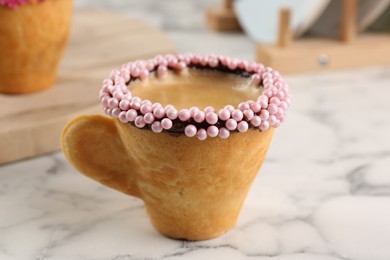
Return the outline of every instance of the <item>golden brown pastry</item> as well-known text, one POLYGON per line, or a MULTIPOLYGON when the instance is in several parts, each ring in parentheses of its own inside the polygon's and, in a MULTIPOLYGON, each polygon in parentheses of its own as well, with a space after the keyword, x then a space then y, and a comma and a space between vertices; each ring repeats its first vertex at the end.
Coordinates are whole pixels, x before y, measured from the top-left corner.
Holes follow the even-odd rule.
POLYGON ((37 3, 27 3, 23 5, 12 8, 0 5, 0 93, 25 93, 32 92, 47 88, 53 84, 56 78, 59 61, 63 53, 67 40, 71 16, 72 4, 72 0, 47 0, 37 3))
POLYGON ((132 62, 123 66, 120 71, 114 70, 104 82, 99 96, 105 112, 113 119, 98 115, 82 116, 75 118, 66 125, 61 136, 63 152, 71 164, 83 174, 111 188, 142 199, 151 221, 157 230, 168 237, 192 240, 210 239, 225 232, 234 226, 247 193, 263 162, 276 127, 284 120, 284 112, 290 102, 287 86, 278 73, 258 64, 240 63, 215 56, 166 55, 151 60, 132 62), (205 56, 208 60, 202 63, 205 56))

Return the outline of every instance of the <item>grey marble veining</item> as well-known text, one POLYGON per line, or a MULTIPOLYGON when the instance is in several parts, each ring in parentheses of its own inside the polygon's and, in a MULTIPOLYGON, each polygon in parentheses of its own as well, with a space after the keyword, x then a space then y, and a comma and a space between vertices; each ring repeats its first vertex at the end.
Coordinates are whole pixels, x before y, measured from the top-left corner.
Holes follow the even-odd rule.
MULTIPOLYGON (((212 240, 197 242, 172 240, 164 237, 155 231, 149 222, 141 201, 109 189, 77 173, 66 161, 60 152, 16 163, 0 166, 0 260, 7 260, 74 260, 185 259, 221 259, 330 260, 352 259, 357 260, 390 260, 390 101, 390 66, 385 66, 326 73, 286 76, 293 94, 293 104, 288 113, 286 122, 277 130, 266 160, 249 193, 236 227, 222 236, 212 240)), ((150 1, 84 1, 76 1, 77 6, 88 4, 122 11, 128 15, 143 16, 150 13, 157 25, 166 28, 180 51, 205 52, 211 51, 249 59, 253 58, 254 44, 243 35, 215 34, 203 28, 200 14, 179 16, 179 24, 174 23, 173 9, 168 6, 178 4, 183 12, 197 12, 208 5, 206 1, 150 1)))

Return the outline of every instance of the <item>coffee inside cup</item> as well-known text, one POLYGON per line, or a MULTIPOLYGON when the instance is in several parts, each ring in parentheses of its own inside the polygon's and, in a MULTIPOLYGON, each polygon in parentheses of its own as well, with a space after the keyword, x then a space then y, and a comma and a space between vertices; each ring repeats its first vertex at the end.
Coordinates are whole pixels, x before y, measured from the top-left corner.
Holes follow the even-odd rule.
POLYGON ((212 106, 218 110, 229 104, 235 106, 244 101, 251 100, 256 100, 264 88, 254 85, 252 82, 250 76, 243 74, 238 74, 226 72, 214 69, 187 68, 186 70, 179 72, 170 70, 162 77, 157 77, 154 72, 149 78, 142 80, 137 80, 131 83, 131 90, 134 96, 138 96, 142 99, 147 99, 153 102, 161 103, 163 106, 171 104, 177 109, 189 108, 195 106, 202 110, 208 106, 212 106))

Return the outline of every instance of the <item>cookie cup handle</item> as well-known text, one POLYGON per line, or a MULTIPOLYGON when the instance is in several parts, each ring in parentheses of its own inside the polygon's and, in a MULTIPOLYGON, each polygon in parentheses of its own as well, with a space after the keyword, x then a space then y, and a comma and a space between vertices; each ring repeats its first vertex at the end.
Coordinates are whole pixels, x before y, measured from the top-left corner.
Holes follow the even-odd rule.
POLYGON ((132 160, 128 155, 119 135, 113 119, 98 115, 90 115, 88 116, 80 116, 73 119, 64 127, 61 136, 61 145, 63 153, 71 165, 81 173, 102 184, 129 195, 140 197, 140 193, 137 185, 135 173, 135 165, 132 160))

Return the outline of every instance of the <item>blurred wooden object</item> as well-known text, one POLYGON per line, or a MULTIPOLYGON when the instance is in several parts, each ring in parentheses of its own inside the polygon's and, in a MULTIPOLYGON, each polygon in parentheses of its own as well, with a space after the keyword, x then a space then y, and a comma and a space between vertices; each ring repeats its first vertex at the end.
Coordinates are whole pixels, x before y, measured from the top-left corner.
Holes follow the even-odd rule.
POLYGON ((73 20, 73 24, 67 49, 62 60, 58 79, 54 87, 41 92, 22 95, 0 95, 0 164, 43 154, 60 149, 60 134, 65 123, 76 115, 92 113, 101 113, 102 109, 98 99, 98 94, 102 81, 112 69, 130 60, 151 57, 158 54, 172 52, 174 47, 164 33, 141 22, 109 12, 85 10, 75 10, 73 20))
POLYGON ((278 39, 277 43, 278 47, 287 47, 291 44, 292 40, 292 34, 289 28, 290 20, 290 10, 287 8, 282 8, 279 13, 279 22, 278 35, 278 39))
POLYGON ((256 59, 267 66, 270 66, 283 73, 293 73, 319 71, 377 65, 386 65, 390 64, 390 34, 366 33, 356 36, 356 18, 357 0, 343 0, 342 6, 340 34, 339 39, 321 38, 303 38, 289 43, 291 33, 289 27, 286 23, 289 19, 288 11, 282 9, 279 14, 279 33, 278 42, 274 45, 264 45, 258 44, 256 52, 256 59))
POLYGON ((218 31, 242 31, 241 27, 237 19, 232 6, 232 0, 223 0, 223 2, 221 6, 209 9, 206 13, 206 25, 211 29, 218 31))
POLYGON ((357 29, 356 28, 356 20, 357 4, 357 0, 343 0, 342 3, 342 8, 341 12, 342 14, 340 18, 341 20, 340 36, 340 40, 347 43, 350 43, 355 40, 356 36, 357 29))

